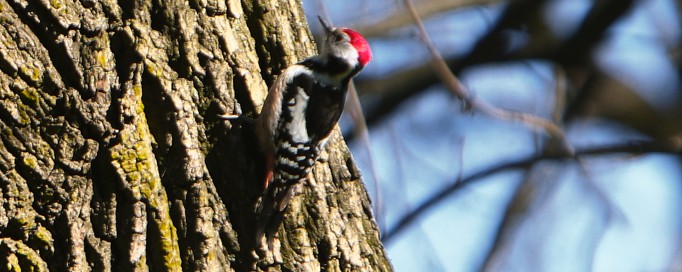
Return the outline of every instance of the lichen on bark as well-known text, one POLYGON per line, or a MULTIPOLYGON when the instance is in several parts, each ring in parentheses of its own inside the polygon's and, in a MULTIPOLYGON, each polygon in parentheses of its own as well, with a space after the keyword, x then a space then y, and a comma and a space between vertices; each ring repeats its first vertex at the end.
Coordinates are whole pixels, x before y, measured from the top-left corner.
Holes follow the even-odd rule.
POLYGON ((88 271, 134 270, 141 271, 208 271, 283 270, 329 271, 390 270, 369 208, 370 203, 349 152, 338 132, 290 209, 280 236, 281 250, 273 254, 253 250, 253 207, 259 193, 257 182, 261 169, 249 124, 220 120, 218 114, 233 113, 240 107, 247 116, 257 116, 270 83, 283 68, 316 52, 299 1, 146 1, 0 0, 0 201, 0 260, 6 260, 9 269, 88 271))

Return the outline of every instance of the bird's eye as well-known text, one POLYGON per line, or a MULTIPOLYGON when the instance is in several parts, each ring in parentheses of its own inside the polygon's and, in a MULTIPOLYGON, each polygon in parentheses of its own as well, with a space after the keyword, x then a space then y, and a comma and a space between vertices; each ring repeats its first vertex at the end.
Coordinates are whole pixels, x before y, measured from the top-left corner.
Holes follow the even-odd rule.
POLYGON ((335 36, 335 40, 336 42, 340 42, 344 40, 344 39, 343 35, 340 34, 335 36))

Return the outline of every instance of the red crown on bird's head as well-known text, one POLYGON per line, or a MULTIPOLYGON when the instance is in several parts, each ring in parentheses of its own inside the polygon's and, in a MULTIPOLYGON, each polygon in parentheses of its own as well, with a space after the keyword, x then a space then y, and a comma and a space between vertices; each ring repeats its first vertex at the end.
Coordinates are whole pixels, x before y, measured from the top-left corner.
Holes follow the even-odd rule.
POLYGON ((350 42, 353 47, 357 50, 358 54, 358 60, 361 65, 364 66, 372 60, 372 54, 371 49, 368 43, 364 37, 357 32, 351 29, 343 28, 342 31, 347 34, 350 38, 350 42))

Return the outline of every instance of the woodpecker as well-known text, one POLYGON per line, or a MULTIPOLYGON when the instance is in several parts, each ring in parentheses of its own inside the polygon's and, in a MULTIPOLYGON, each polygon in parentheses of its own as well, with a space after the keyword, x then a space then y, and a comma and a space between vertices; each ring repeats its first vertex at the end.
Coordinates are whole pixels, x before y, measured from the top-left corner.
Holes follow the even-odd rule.
POLYGON ((274 237, 283 219, 283 214, 301 181, 307 177, 342 113, 350 80, 364 68, 372 58, 372 53, 368 43, 358 32, 347 28, 335 28, 318 16, 326 34, 320 54, 306 59, 285 69, 279 76, 271 87, 265 101, 260 115, 256 121, 256 134, 266 158, 266 172, 264 185, 265 189, 256 207, 257 219, 256 239, 258 243, 266 235, 268 246, 271 250, 274 237))

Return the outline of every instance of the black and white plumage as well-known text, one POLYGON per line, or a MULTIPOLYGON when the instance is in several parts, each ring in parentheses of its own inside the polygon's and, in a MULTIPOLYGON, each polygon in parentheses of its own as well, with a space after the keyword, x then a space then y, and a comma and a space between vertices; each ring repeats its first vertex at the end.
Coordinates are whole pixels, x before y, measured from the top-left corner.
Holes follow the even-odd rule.
POLYGON ((256 122, 256 133, 266 158, 267 169, 264 192, 257 206, 257 242, 266 234, 269 248, 283 219, 283 214, 299 183, 307 177, 338 120, 343 110, 349 82, 371 59, 371 51, 365 39, 355 31, 345 28, 333 28, 321 19, 320 20, 327 34, 320 54, 304 60, 285 69, 271 87, 260 115, 256 122))

